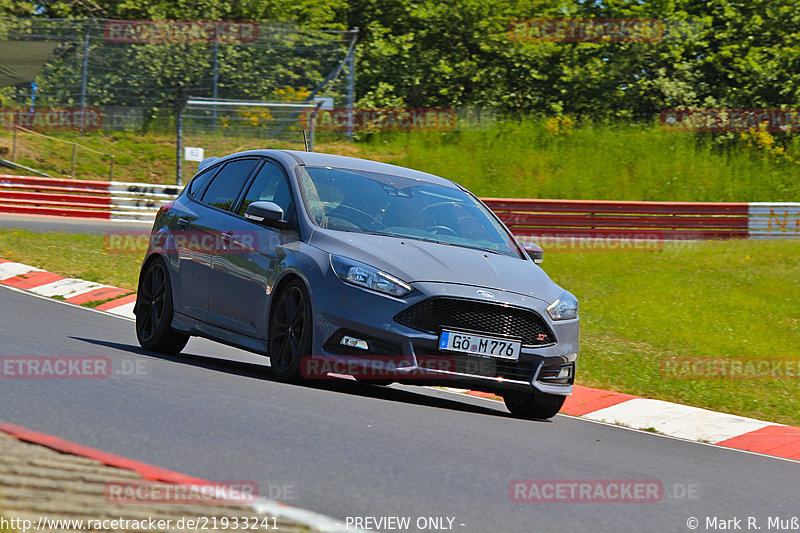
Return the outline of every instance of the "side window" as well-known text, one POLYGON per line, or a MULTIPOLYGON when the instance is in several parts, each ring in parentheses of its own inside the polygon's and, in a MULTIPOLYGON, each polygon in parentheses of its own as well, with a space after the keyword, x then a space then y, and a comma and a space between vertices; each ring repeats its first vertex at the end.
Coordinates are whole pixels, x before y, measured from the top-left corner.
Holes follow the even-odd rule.
POLYGON ((271 162, 267 161, 257 174, 252 184, 248 190, 242 203, 239 209, 238 214, 243 216, 247 208, 252 202, 259 201, 266 201, 273 202, 278 205, 283 209, 285 218, 290 211, 291 205, 291 193, 285 176, 280 166, 271 162))
POLYGON ((205 185, 214 175, 219 168, 214 168, 205 171, 199 174, 192 179, 188 186, 188 194, 193 198, 197 198, 199 194, 202 190, 205 185))
POLYGON ((202 201, 212 206, 226 210, 230 210, 241 189, 258 161, 254 159, 246 159, 229 162, 219 172, 207 188, 203 196, 202 201))

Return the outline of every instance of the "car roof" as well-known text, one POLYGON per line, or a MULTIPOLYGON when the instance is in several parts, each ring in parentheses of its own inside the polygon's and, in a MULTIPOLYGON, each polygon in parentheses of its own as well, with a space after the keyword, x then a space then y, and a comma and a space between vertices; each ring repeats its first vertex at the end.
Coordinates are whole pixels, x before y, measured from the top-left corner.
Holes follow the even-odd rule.
POLYGON ((288 150, 262 149, 246 151, 228 155, 220 159, 220 161, 236 157, 247 155, 266 156, 286 160, 286 155, 290 156, 297 164, 306 166, 335 167, 394 175, 454 188, 459 188, 456 184, 450 180, 431 174, 395 165, 358 158, 323 153, 288 150))

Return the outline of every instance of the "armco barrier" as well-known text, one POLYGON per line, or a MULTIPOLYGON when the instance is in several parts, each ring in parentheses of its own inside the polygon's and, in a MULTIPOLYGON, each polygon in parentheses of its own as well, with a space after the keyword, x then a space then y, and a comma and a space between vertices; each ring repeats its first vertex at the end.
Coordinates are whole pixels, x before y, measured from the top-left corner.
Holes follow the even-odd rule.
POLYGON ((177 196, 180 191, 179 187, 167 185, 115 182, 0 175, 0 212, 24 214, 33 214, 121 220, 134 220, 151 221, 159 207, 177 196))
MULTIPOLYGON (((770 238, 800 237, 800 203, 630 202, 626 201, 547 200, 484 198, 484 202, 502 219, 517 236, 580 237, 689 239, 770 238)), ((78 180, 0 175, 0 212, 98 218, 102 219, 151 221, 159 207, 177 196, 180 187, 168 185, 78 180)))
POLYGON ((595 236, 624 238, 701 239, 800 237, 800 203, 755 203, 665 202, 598 201, 572 200, 538 200, 487 198, 483 200, 517 236, 533 236, 572 237, 595 236))

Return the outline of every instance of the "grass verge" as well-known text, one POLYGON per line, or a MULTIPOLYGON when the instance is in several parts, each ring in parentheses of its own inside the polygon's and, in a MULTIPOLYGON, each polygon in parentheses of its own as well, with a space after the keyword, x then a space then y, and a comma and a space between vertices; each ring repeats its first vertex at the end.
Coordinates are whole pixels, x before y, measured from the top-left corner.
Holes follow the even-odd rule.
MULTIPOLYGON (((634 394, 783 423, 800 425, 800 280, 800 240, 776 241, 745 240, 685 242, 627 250, 604 247, 546 246, 543 267, 555 281, 578 296, 581 303, 581 352, 577 374, 579 384, 634 394), (764 361, 791 363, 776 375, 742 378, 741 374, 734 378, 696 371, 690 364, 694 361, 717 362, 724 361, 758 364, 764 361)), ((128 253, 110 253, 102 236, 49 233, 40 234, 17 230, 0 230, 0 257, 28 264, 70 276, 135 290, 141 257, 128 253)))
MULTIPOLYGON (((502 121, 490 127, 438 132, 418 131, 362 134, 364 140, 354 143, 340 142, 334 135, 319 133, 317 151, 379 160, 407 166, 453 179, 480 196, 606 200, 701 201, 800 201, 800 141, 796 140, 785 151, 768 132, 745 134, 736 147, 726 149, 692 133, 667 131, 653 124, 566 125, 553 119, 502 121)), ((92 133, 81 136, 67 132, 51 133, 67 142, 76 141, 91 148, 116 155, 115 180, 158 183, 175 183, 175 136, 171 133, 92 133)), ((28 135, 18 138, 17 162, 60 176, 70 173, 71 145, 28 135)), ((203 147, 207 156, 220 156, 243 150, 262 148, 300 148, 298 143, 270 141, 249 137, 187 135, 183 145, 203 147)), ((108 179, 108 161, 99 155, 78 150, 76 176, 85 179, 108 179)), ((13 140, 8 132, 0 132, 0 148, 10 149, 13 140)), ((186 161, 182 177, 187 181, 197 166, 186 161)))
POLYGON ((545 250, 544 268, 555 281, 578 296, 581 306, 581 350, 577 378, 581 384, 800 426, 800 286, 796 283, 800 276, 800 240, 776 241, 728 241, 680 242, 655 251, 583 250, 545 250), (763 365, 755 378, 743 378, 744 373, 722 375, 720 363, 763 365), (772 361, 782 361, 785 365, 772 375, 772 361))
POLYGON ((137 287, 139 270, 142 258, 139 254, 112 252, 103 235, 91 235, 56 232, 38 233, 16 229, 0 229, 0 258, 30 265, 67 276, 133 290, 137 287))

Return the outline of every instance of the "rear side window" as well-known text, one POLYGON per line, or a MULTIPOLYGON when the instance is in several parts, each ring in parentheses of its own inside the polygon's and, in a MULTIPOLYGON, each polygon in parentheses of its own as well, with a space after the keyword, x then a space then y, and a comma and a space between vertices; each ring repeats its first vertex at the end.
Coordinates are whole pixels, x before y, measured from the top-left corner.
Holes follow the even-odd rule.
POLYGON ((254 159, 245 159, 230 162, 225 165, 214 178, 203 195, 202 201, 212 206, 226 210, 230 210, 239 193, 258 161, 254 159))
POLYGON ((290 211, 291 203, 291 195, 287 181, 281 167, 271 162, 267 161, 259 171, 247 192, 243 201, 238 211, 239 215, 243 216, 247 208, 252 202, 259 201, 266 201, 273 202, 283 208, 285 218, 290 211))
POLYGON ((197 198, 199 194, 208 181, 213 177, 218 168, 214 168, 205 171, 199 174, 192 179, 188 186, 188 194, 193 198, 197 198))

